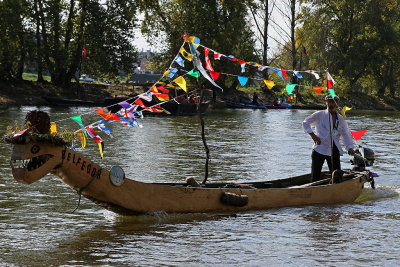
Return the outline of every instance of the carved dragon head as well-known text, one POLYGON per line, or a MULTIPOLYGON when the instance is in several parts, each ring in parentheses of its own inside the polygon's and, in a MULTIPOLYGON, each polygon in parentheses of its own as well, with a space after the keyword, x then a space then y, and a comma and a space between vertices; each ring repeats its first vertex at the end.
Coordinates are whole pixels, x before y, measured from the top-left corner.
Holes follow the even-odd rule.
POLYGON ((12 173, 15 179, 19 182, 29 184, 34 182, 40 179, 57 167, 58 165, 62 163, 62 152, 64 148, 63 146, 58 146, 49 144, 35 143, 30 143, 26 144, 15 144, 12 151, 10 164, 12 168, 12 173))

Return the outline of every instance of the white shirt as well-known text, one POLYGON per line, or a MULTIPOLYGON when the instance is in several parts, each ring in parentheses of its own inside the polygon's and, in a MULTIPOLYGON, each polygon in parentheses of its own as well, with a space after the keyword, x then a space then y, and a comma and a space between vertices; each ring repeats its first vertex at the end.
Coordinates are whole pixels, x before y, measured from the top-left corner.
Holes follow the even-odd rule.
POLYGON ((351 134, 347 124, 342 115, 337 113, 337 118, 335 127, 333 127, 333 120, 327 108, 326 110, 318 111, 314 113, 305 119, 302 124, 305 132, 309 134, 313 132, 311 127, 315 127, 315 134, 321 139, 321 144, 317 146, 314 142, 313 149, 317 152, 324 155, 331 156, 331 144, 330 131, 332 132, 332 136, 334 143, 338 149, 341 156, 343 155, 343 151, 340 144, 339 139, 341 139, 345 145, 347 150, 353 148, 353 143, 351 134))

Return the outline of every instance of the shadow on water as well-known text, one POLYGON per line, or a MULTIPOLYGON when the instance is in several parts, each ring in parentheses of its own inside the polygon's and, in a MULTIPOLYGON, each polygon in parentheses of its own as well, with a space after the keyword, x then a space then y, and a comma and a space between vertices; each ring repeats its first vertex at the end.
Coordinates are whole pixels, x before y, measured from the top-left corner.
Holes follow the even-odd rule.
MULTIPOLYGON (((81 232, 77 235, 58 244, 59 245, 47 253, 53 255, 45 261, 50 264, 53 259, 65 258, 65 265, 86 264, 110 264, 114 265, 119 263, 123 264, 128 262, 132 265, 143 263, 139 258, 147 258, 151 254, 159 255, 160 251, 168 250, 168 247, 173 246, 178 240, 174 241, 173 235, 181 235, 182 229, 186 229, 191 232, 193 228, 199 227, 206 222, 212 223, 236 217, 236 214, 177 214, 155 213, 150 215, 136 216, 122 216, 105 210, 104 215, 106 223, 93 226, 89 231, 81 232), (67 257, 63 256, 73 252, 73 257, 67 257), (149 250, 156 250, 159 248, 158 252, 149 250)), ((160 259, 154 259, 154 263, 160 259)))

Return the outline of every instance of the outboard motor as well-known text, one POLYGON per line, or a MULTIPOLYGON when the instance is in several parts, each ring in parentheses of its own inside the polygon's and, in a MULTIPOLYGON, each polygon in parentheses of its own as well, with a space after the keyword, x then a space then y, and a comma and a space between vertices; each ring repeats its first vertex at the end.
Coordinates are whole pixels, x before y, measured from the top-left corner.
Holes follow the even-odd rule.
MULTIPOLYGON (((368 167, 372 166, 375 160, 375 155, 373 150, 365 147, 359 146, 359 148, 355 150, 355 154, 353 160, 351 160, 352 165, 356 165, 353 168, 354 171, 362 171, 366 170, 366 167, 368 167)), ((370 176, 368 181, 370 182, 372 188, 375 189, 375 184, 374 177, 378 177, 378 175, 372 172, 370 172, 370 176)))
POLYGON ((352 165, 355 165, 354 169, 358 171, 363 171, 367 167, 373 166, 373 164, 375 160, 375 155, 373 150, 365 147, 359 146, 360 147, 355 150, 355 154, 353 160, 351 160, 352 165))

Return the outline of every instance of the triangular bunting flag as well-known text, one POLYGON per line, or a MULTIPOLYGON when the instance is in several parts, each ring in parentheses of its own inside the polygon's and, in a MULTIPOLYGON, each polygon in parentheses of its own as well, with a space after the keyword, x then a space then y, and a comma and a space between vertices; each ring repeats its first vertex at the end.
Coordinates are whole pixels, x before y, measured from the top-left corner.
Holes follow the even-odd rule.
POLYGON ((199 46, 200 42, 200 39, 199 38, 194 36, 189 36, 191 37, 186 37, 185 40, 185 42, 191 43, 192 44, 196 46, 196 47, 199 46))
POLYGON ((326 72, 327 78, 327 89, 332 89, 335 82, 329 73, 330 72, 326 72))
POLYGON ((294 89, 297 85, 298 84, 287 84, 286 89, 287 93, 290 95, 291 95, 294 89))
POLYGON ((80 138, 81 144, 82 144, 82 148, 85 148, 86 146, 86 138, 84 133, 82 129, 79 130, 75 132, 80 138))
POLYGON ((175 62, 179 64, 180 66, 184 67, 184 61, 178 54, 175 59, 175 62))
POLYGON ((98 122, 97 121, 96 125, 98 129, 105 133, 111 138, 113 138, 111 134, 111 128, 106 127, 106 120, 102 120, 98 122))
POLYGON ((165 93, 169 93, 169 90, 164 88, 163 86, 159 86, 158 85, 157 90, 161 91, 165 93))
POLYGON ((268 67, 260 65, 259 67, 258 65, 258 71, 262 71, 266 69, 268 67))
POLYGON ((246 82, 247 84, 248 78, 249 77, 238 76, 238 79, 241 85, 241 86, 245 86, 246 82))
POLYGON ((103 158, 103 146, 102 142, 103 142, 101 138, 94 130, 92 126, 88 126, 85 128, 88 133, 90 137, 98 143, 100 152, 101 158, 103 158))
POLYGON ((174 78, 173 77, 176 73, 178 70, 177 68, 173 68, 169 70, 171 71, 168 73, 168 77, 170 78, 174 78))
POLYGON ((220 74, 220 72, 217 72, 213 71, 211 72, 210 73, 210 74, 214 81, 216 81, 218 78, 220 74))
POLYGON ((328 90, 334 100, 335 95, 336 97, 335 93, 333 89, 328 89, 328 90))
POLYGON ((193 57, 193 55, 189 53, 182 47, 180 50, 181 55, 185 58, 190 61, 192 61, 193 57))
POLYGON ((85 128, 82 122, 81 115, 76 115, 78 116, 69 117, 73 120, 78 123, 82 130, 85 135, 87 135, 85 128))
POLYGON ((247 62, 247 64, 251 66, 257 67, 260 65, 258 63, 254 62, 247 62))
POLYGON ((52 135, 56 135, 57 133, 57 129, 56 124, 55 122, 51 122, 50 127, 50 134, 52 135))
POLYGON ((221 56, 221 54, 214 51, 214 59, 216 60, 220 60, 221 56))
POLYGON ((110 111, 108 113, 104 113, 103 108, 101 108, 94 111, 97 113, 105 119, 107 120, 120 121, 120 120, 115 114, 110 111))
POLYGON ((268 67, 281 77, 283 81, 286 81, 282 74, 282 73, 281 69, 279 69, 270 67, 268 67))
POLYGON ((288 80, 287 71, 286 69, 281 69, 282 74, 285 79, 288 80))
POLYGON ((187 74, 192 76, 198 78, 200 77, 200 73, 196 71, 195 71, 192 69, 191 71, 187 73, 187 74))
POLYGON ((184 78, 181 76, 177 78, 172 82, 174 82, 180 86, 186 93, 187 89, 186 86, 186 82, 184 78))
POLYGON ((152 93, 148 94, 149 93, 144 93, 139 95, 138 96, 138 97, 148 102, 151 102, 152 100, 152 93))
POLYGON ((272 81, 268 80, 264 80, 264 82, 270 91, 275 85, 276 84, 272 81))
POLYGON ((318 95, 323 89, 326 89, 323 87, 319 87, 313 86, 313 88, 318 95))
POLYGON ((241 67, 241 71, 242 73, 245 72, 245 68, 246 62, 238 59, 236 60, 240 63, 241 67))
POLYGON ((345 112, 352 109, 346 106, 345 106, 340 110, 340 113, 343 117, 345 120, 346 118, 345 112))
POLYGON ((209 55, 210 49, 205 47, 204 48, 205 57, 206 65, 207 70, 211 72, 211 71, 215 71, 214 70, 211 65, 210 58, 209 60, 209 55))
POLYGON ((297 71, 293 71, 296 76, 300 79, 303 78, 301 74, 297 71))
POLYGON ((169 100, 169 96, 168 94, 164 94, 158 93, 154 95, 161 101, 165 101, 169 100))
POLYGON ((367 130, 366 129, 364 130, 355 132, 351 132, 352 135, 355 140, 357 141, 364 135, 367 130))
POLYGON ((320 77, 318 73, 313 70, 307 70, 309 71, 305 71, 307 72, 314 75, 317 80, 319 80, 320 77))

